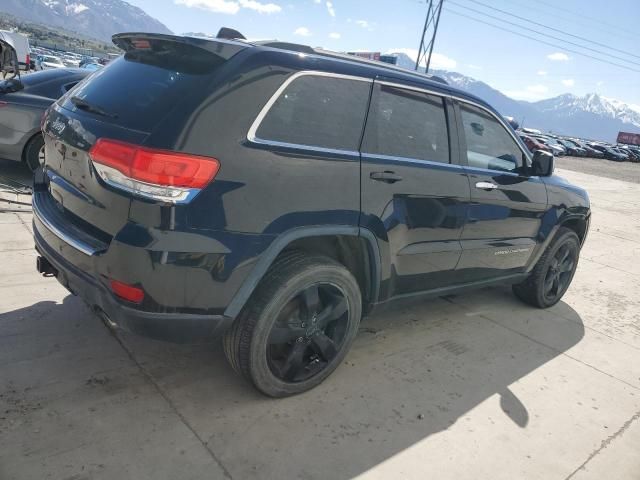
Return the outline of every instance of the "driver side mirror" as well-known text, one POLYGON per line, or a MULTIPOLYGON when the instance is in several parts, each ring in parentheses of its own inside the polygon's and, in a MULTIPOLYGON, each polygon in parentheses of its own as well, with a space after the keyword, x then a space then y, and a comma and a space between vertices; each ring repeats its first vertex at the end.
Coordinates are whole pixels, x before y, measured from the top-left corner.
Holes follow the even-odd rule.
POLYGON ((547 177, 552 175, 554 170, 554 156, 551 154, 542 150, 536 150, 533 155, 532 163, 531 168, 531 175, 536 176, 547 177))

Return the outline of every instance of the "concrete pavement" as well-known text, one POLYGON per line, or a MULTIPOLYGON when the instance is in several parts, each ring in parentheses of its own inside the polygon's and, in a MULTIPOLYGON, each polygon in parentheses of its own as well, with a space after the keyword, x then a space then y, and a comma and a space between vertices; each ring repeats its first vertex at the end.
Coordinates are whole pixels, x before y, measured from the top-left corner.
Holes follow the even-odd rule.
POLYGON ((220 478, 335 479, 353 478, 594 479, 638 480, 640 471, 640 185, 562 170, 561 174, 590 191, 594 210, 591 231, 573 284, 562 303, 544 312, 521 305, 506 288, 487 289, 463 295, 413 303, 389 310, 365 321, 347 361, 322 385, 307 394, 283 400, 266 399, 231 372, 219 344, 195 347, 166 344, 107 330, 77 298, 71 296, 53 279, 40 277, 35 273, 29 213, 0 213, 0 479, 216 479, 220 478))

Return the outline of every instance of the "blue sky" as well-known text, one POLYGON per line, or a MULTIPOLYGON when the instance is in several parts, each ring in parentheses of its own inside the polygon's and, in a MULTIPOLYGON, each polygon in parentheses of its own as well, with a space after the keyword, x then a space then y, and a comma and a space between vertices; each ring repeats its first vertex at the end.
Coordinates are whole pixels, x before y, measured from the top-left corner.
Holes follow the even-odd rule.
MULTIPOLYGON (((594 92, 640 106, 640 0, 634 0, 534 0, 445 0, 434 56, 435 67, 459 72, 481 80, 515 98, 533 101, 569 92, 579 95, 594 92), (493 23, 554 45, 547 45, 480 23, 476 20, 493 23), (607 64, 576 54, 568 49, 627 65, 631 70, 607 64), (594 49, 584 49, 549 37, 552 36, 594 49), (547 34, 542 34, 500 21, 505 20, 547 34), (530 20, 524 21, 489 8, 490 7, 530 20), (579 36, 597 43, 589 43, 562 33, 579 36), (557 29, 552 32, 533 22, 557 29)), ((426 10, 425 0, 330 0, 128 0, 165 24, 176 33, 199 32, 215 34, 221 26, 233 27, 252 39, 274 38, 338 50, 402 51, 415 56, 426 10)))

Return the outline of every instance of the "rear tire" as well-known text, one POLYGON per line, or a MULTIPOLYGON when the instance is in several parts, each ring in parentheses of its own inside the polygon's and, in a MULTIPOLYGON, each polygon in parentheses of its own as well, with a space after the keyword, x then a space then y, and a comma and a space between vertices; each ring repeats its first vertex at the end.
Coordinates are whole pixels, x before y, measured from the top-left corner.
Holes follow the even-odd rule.
POLYGON ((345 267, 328 257, 295 251, 286 253, 276 260, 265 276, 240 315, 224 337, 224 349, 230 365, 264 394, 274 397, 284 397, 308 391, 322 382, 340 365, 347 353, 357 333, 362 312, 362 297, 357 281, 345 267))
POLYGON ((570 285, 576 270, 579 258, 580 246, 579 238, 574 231, 565 227, 561 227, 527 279, 523 282, 512 286, 513 293, 523 302, 538 308, 548 308, 558 303, 570 285))
POLYGON ((44 140, 42 134, 38 134, 29 141, 24 150, 24 160, 27 165, 32 172, 36 170, 41 166, 41 162, 44 158, 44 140))

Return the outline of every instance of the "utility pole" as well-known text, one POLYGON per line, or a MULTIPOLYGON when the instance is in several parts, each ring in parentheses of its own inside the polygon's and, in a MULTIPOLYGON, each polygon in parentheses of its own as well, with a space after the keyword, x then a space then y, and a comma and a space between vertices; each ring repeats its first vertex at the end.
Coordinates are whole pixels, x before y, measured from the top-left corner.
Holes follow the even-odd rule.
POLYGON ((427 0, 428 6, 423 30, 415 66, 415 70, 418 71, 422 61, 426 59, 426 67, 425 72, 428 73, 437 32, 443 4, 445 0, 427 0))

